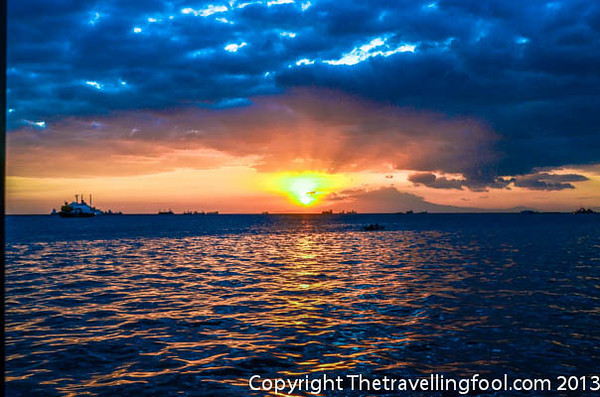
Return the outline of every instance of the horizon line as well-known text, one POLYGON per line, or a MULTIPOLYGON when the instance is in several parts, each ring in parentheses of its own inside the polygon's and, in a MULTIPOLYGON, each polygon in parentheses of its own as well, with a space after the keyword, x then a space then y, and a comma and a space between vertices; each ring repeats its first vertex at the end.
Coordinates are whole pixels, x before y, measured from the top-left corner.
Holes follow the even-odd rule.
MULTIPOLYGON (((434 214, 439 215, 462 214, 522 214, 526 215, 537 214, 572 214, 572 211, 563 211, 557 210, 546 211, 530 210, 534 212, 523 213, 524 210, 508 211, 510 210, 482 210, 480 211, 447 211, 443 212, 431 211, 418 211, 411 213, 406 213, 406 211, 388 212, 368 212, 346 213, 298 212, 269 212, 265 213, 261 212, 220 212, 217 214, 201 214, 203 213, 193 214, 178 213, 168 214, 159 214, 156 212, 138 212, 115 214, 102 214, 98 216, 106 216, 145 215, 168 216, 172 215, 189 216, 210 216, 233 215, 261 215, 265 216, 272 215, 318 215, 322 216, 341 215, 429 215, 434 214)), ((56 216, 49 213, 5 213, 4 216, 56 216)))

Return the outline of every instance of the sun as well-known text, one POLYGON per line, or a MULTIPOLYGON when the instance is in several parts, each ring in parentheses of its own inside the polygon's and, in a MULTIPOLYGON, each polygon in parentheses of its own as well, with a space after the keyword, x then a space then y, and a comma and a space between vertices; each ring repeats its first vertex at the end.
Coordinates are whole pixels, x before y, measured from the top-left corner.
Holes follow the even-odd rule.
POLYGON ((306 207, 313 206, 330 193, 337 187, 341 186, 342 176, 309 171, 299 173, 281 173, 274 176, 272 186, 277 192, 285 194, 294 203, 306 207))
POLYGON ((309 206, 317 201, 319 181, 318 179, 311 175, 302 175, 300 176, 290 178, 287 187, 288 194, 298 202, 306 206, 309 206))

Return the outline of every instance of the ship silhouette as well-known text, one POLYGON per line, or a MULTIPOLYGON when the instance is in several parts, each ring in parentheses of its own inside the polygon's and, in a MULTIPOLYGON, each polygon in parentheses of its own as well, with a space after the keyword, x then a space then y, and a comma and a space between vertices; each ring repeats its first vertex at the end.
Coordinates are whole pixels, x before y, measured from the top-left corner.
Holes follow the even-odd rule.
MULTIPOLYGON (((87 218, 102 214, 102 211, 99 210, 92 206, 92 195, 90 195, 90 204, 86 203, 84 200, 83 194, 79 195, 75 195, 75 201, 68 203, 66 200, 63 206, 62 204, 61 210, 58 213, 59 216, 65 218, 87 218)), ((55 214, 57 211, 53 210, 52 214, 55 214)))
POLYGON ((598 213, 590 208, 585 209, 583 206, 578 209, 572 212, 574 214, 595 214, 598 213))

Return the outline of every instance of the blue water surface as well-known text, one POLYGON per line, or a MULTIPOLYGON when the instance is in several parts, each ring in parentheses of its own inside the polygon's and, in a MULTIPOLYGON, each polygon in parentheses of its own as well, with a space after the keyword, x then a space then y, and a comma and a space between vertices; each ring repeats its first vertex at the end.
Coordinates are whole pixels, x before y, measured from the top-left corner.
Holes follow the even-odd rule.
POLYGON ((455 214, 359 215, 265 215, 169 216, 147 215, 100 216, 88 219, 64 219, 53 216, 6 216, 5 312, 6 392, 12 396, 46 395, 265 395, 248 389, 248 378, 257 374, 264 378, 357 374, 375 377, 420 377, 434 372, 459 377, 475 373, 524 377, 597 374, 600 361, 600 216, 561 214, 455 214), (377 223, 387 228, 380 231, 364 231, 362 226, 377 223))

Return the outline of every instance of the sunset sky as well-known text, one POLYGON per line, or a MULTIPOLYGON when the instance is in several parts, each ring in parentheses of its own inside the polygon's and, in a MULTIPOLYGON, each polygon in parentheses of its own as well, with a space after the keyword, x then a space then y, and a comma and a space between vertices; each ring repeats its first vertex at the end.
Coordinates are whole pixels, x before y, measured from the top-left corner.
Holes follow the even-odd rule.
POLYGON ((318 212, 325 209, 371 212, 422 211, 438 212, 535 209, 569 211, 582 206, 600 209, 600 3, 591 1, 457 1, 331 1, 317 0, 227 1, 86 1, 8 0, 7 113, 7 213, 48 213, 76 194, 93 194, 96 207, 134 213, 154 213, 160 209, 221 211, 227 213, 288 212, 318 212))

